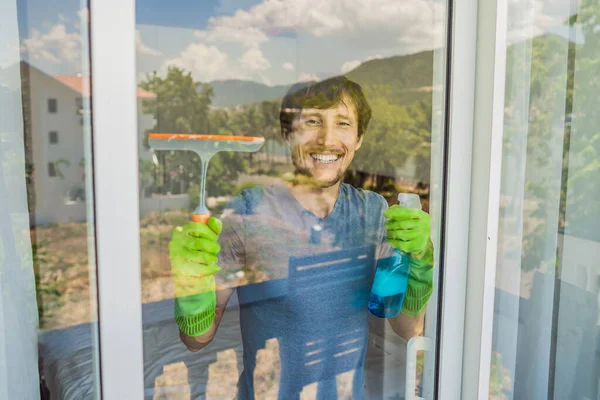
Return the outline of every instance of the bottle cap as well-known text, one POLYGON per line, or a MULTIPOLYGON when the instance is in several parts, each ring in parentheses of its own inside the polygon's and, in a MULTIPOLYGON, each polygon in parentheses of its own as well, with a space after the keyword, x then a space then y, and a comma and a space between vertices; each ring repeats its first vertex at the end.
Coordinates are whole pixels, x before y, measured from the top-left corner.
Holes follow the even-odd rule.
POLYGON ((398 196, 399 205, 403 207, 421 209, 421 204, 419 195, 414 193, 399 193, 398 196))

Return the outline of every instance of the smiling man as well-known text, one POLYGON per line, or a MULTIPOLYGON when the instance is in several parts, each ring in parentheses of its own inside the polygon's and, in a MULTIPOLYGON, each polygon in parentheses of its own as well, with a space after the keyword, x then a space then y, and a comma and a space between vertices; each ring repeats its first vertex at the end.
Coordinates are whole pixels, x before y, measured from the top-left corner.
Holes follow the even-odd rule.
MULTIPOLYGON (((317 383, 317 399, 337 399, 340 377, 351 371, 351 397, 358 400, 365 397, 364 361, 367 345, 369 316, 367 305, 376 262, 394 262, 396 248, 409 254, 411 265, 409 284, 402 312, 388 320, 394 332, 407 339, 422 332, 424 310, 432 291, 433 249, 429 235, 429 215, 422 211, 393 206, 389 208, 381 195, 342 183, 344 175, 362 144, 371 115, 371 110, 359 85, 341 76, 321 82, 293 87, 282 101, 280 120, 283 139, 290 148, 295 171, 293 182, 253 188, 236 197, 221 219, 211 218, 206 225, 191 223, 175 230, 170 246, 171 262, 174 275, 192 280, 222 268, 217 280, 243 270, 252 275, 250 285, 237 287, 240 304, 240 327, 242 332, 244 369, 238 382, 238 399, 254 399, 256 356, 270 338, 278 340, 280 365, 279 398, 296 399, 306 384, 317 383), (344 266, 348 256, 365 253, 363 266, 334 267, 338 263, 344 266), (312 260, 314 265, 295 269, 299 260, 312 260), (311 273, 299 278, 292 270, 301 272, 311 269, 311 273)), ((176 300, 176 314, 182 340, 191 351, 198 351, 213 340, 232 291, 218 292, 215 321, 209 332, 197 336, 193 323, 195 316, 185 311, 196 309, 193 296, 176 300)))

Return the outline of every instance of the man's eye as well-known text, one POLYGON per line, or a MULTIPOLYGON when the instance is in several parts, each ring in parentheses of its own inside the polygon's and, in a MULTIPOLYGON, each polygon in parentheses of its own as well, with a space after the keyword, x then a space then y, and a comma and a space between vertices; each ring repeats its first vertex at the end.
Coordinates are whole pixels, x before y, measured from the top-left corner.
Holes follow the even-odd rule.
POLYGON ((311 125, 315 125, 319 124, 319 121, 315 119, 308 119, 304 122, 307 124, 311 125))
POLYGON ((347 122, 343 121, 339 122, 339 125, 346 126, 351 126, 351 124, 347 122))

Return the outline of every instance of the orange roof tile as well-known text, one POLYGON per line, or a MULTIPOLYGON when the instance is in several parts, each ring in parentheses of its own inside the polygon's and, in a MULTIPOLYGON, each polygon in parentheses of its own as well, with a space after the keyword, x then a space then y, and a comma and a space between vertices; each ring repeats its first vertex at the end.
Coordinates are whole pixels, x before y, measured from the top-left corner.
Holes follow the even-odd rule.
MULTIPOLYGON (((77 76, 55 75, 54 78, 63 84, 69 87, 83 96, 89 96, 89 85, 88 83, 89 77, 77 76)), ((156 98, 156 94, 150 92, 138 87, 136 90, 137 98, 148 99, 156 98)))

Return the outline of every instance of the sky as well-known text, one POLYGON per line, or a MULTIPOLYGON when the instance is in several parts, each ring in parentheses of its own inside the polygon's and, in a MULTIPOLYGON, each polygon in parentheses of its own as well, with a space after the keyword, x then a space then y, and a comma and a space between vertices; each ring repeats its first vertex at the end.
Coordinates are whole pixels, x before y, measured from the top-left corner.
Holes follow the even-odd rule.
MULTIPOLYGON (((254 80, 268 85, 287 84, 298 81, 321 79, 347 72, 368 60, 412 53, 442 47, 444 38, 445 2, 440 0, 153 0, 137 0, 136 5, 136 38, 138 79, 155 70, 163 75, 169 66, 178 66, 190 71, 196 80, 204 82, 215 80, 234 79, 254 80)), ((12 62, 8 56, 19 50, 34 65, 50 74, 76 74, 82 72, 82 27, 88 16, 85 3, 79 0, 18 0, 20 49, 6 39, 7 35, 0 35, 0 68, 12 62)), ((525 11, 521 1, 509 0, 508 38, 513 41, 549 32, 568 35, 564 22, 571 9, 563 0, 533 0, 525 11)))

